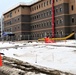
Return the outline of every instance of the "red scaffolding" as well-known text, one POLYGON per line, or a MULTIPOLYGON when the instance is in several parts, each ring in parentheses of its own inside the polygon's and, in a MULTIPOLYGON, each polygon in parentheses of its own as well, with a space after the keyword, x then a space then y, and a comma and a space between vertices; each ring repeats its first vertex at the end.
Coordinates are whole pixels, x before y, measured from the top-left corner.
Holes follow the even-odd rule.
POLYGON ((55 25, 54 20, 55 22, 54 11, 54 0, 52 0, 52 38, 56 37, 55 36, 55 25))

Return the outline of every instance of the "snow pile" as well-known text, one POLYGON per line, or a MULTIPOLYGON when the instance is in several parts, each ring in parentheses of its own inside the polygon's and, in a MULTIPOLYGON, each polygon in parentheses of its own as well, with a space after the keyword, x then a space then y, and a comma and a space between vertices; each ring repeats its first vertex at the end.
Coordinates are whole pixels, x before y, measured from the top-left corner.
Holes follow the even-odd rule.
POLYGON ((7 47, 12 47, 17 45, 22 46, 23 46, 24 43, 16 42, 0 42, 0 48, 7 47))
MULTIPOLYGON (((24 47, 20 47, 16 49, 15 48, 9 49, 8 50, 4 49, 2 51, 5 55, 6 56, 11 57, 24 61, 34 64, 40 65, 42 66, 51 68, 59 70, 66 72, 70 72, 74 74, 76 74, 76 48, 74 47, 66 47, 62 46, 64 47, 60 46, 62 47, 54 46, 55 45, 65 45, 72 46, 76 46, 76 45, 75 41, 67 41, 65 42, 64 40, 63 42, 51 43, 46 44, 44 43, 35 43, 37 42, 30 43, 26 43, 24 47)), ((18 44, 19 45, 24 45, 19 43, 18 44)), ((6 46, 4 43, 3 46, 6 46)), ((15 43, 16 45, 17 45, 17 43, 15 43)))

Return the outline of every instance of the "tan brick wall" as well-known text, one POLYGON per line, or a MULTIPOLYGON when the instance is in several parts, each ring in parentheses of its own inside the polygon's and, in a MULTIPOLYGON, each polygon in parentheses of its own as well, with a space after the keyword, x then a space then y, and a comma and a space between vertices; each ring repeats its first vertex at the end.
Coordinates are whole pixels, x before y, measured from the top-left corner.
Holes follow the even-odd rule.
POLYGON ((6 14, 4 16, 4 21, 8 20, 15 17, 21 15, 21 14, 25 15, 23 14, 28 15, 30 14, 30 8, 25 6, 24 8, 20 6, 20 7, 17 8, 12 10, 6 14), (10 17, 10 13, 12 12, 12 17, 10 17))
MULTIPOLYGON (((31 11, 32 9, 33 8, 35 8, 36 6, 36 10, 30 12, 32 13, 30 14, 33 14, 41 11, 52 7, 52 4, 50 4, 50 0, 49 0, 46 0, 42 1, 32 6, 31 5, 31 11), (48 5, 46 5, 44 8, 44 2, 47 4, 47 1, 48 1, 48 5), (40 4, 40 8, 38 9, 37 10, 37 5, 38 7, 40 4), (43 6, 42 8, 42 4, 43 2, 43 6)), ((63 3, 69 3, 69 0, 58 0, 58 2, 56 2, 56 0, 55 1, 54 5, 56 6, 63 3)))
POLYGON ((74 0, 70 0, 69 3, 69 14, 76 14, 76 1, 74 0), (72 4, 74 8, 74 10, 72 10, 72 4))
POLYGON ((4 15, 4 21, 8 20, 15 17, 19 15, 21 15, 21 7, 19 7, 15 9, 10 11, 11 11, 4 15), (12 12, 12 17, 10 17, 10 13, 12 12), (8 15, 9 15, 9 16, 8 15), (8 16, 8 17, 7 17, 8 16))
POLYGON ((21 9, 21 14, 29 15, 31 11, 30 12, 30 7, 25 7, 21 9))

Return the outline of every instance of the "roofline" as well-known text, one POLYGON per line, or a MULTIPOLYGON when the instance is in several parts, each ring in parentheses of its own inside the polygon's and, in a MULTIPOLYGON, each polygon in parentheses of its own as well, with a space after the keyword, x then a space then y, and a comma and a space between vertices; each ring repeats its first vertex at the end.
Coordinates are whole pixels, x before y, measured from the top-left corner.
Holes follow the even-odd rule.
POLYGON ((40 1, 45 1, 43 0, 38 0, 38 1, 30 5, 31 6, 35 5, 36 4, 42 2, 40 1))
POLYGON ((21 6, 25 6, 29 7, 29 5, 24 4, 20 3, 10 8, 6 11, 5 11, 3 15, 4 15, 13 10, 21 6))
POLYGON ((38 3, 44 0, 39 0, 35 2, 30 4, 23 3, 21 2, 11 8, 6 11, 5 11, 3 15, 4 15, 13 10, 21 6, 24 6, 29 7, 38 3))

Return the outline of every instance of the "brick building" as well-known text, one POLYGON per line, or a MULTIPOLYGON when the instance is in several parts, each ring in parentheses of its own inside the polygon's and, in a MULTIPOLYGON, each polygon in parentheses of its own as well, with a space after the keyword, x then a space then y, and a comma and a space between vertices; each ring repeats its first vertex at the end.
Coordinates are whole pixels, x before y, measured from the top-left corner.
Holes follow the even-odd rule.
MULTIPOLYGON (((27 40, 31 39, 36 40, 40 38, 45 37, 47 35, 49 35, 51 38, 52 30, 52 0, 40 0, 35 3, 28 5, 24 4, 20 4, 5 12, 4 15, 4 31, 7 32, 12 32, 14 35, 15 33, 14 38, 17 40, 27 40)), ((54 0, 55 21, 55 37, 64 37, 68 35, 73 32, 75 32, 76 34, 76 12, 75 7, 76 9, 76 1, 74 0, 54 0)))

